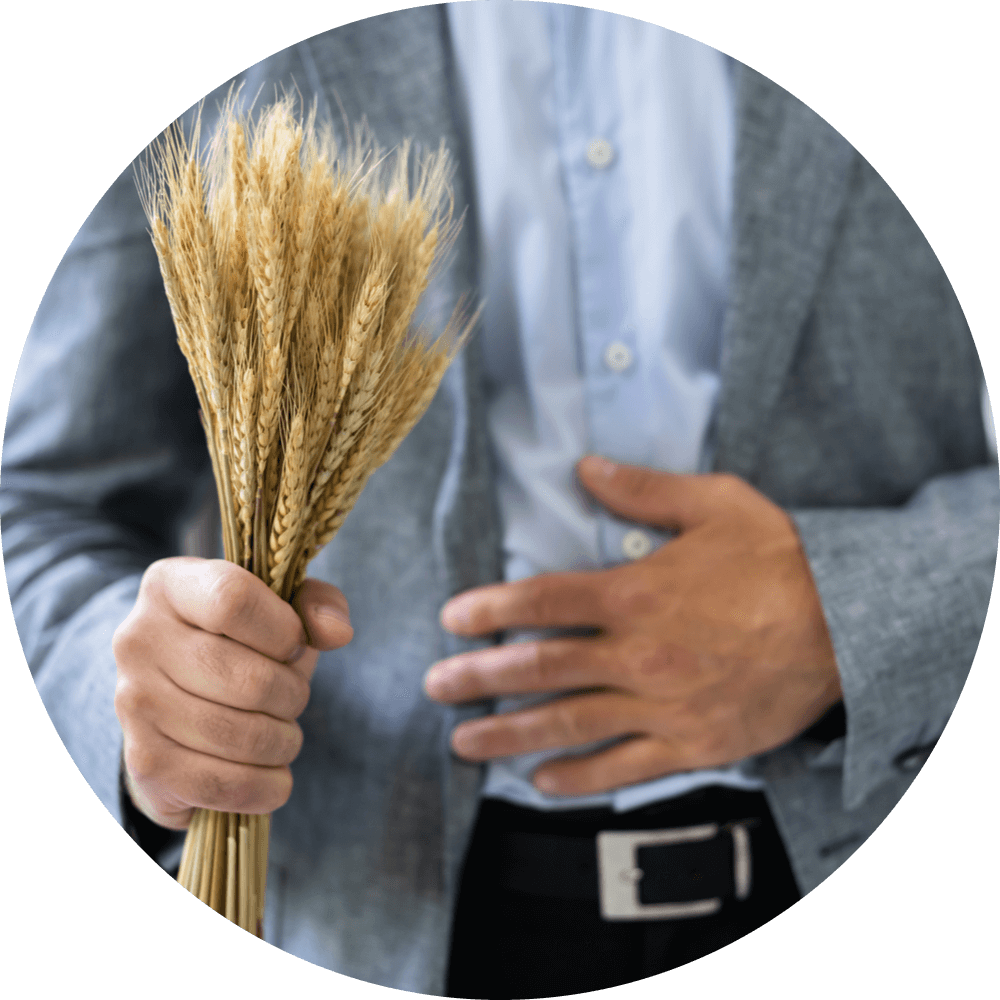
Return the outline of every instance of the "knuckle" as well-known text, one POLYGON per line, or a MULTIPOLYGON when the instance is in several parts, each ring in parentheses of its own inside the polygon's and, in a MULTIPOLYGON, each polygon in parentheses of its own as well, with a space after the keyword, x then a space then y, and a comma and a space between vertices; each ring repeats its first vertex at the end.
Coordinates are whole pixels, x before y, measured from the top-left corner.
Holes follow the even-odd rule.
POLYGON ((723 472, 712 474, 711 485, 717 499, 724 501, 736 499, 740 496, 746 487, 744 481, 732 473, 723 472))
POLYGON ((612 620, 622 621, 649 613, 654 605, 655 597, 649 586, 644 574, 635 571, 635 567, 629 567, 633 571, 629 573, 616 573, 608 586, 603 588, 601 597, 603 612, 612 620))
POLYGON ((137 784, 141 785, 157 778, 161 771, 163 765, 162 754, 158 753, 143 742, 130 741, 123 750, 123 757, 126 769, 137 784))
POLYGON ((131 614, 115 630, 112 637, 112 651, 115 658, 119 663, 126 658, 134 640, 134 626, 131 614))
POLYGON ((595 668, 599 670, 604 666, 599 645, 588 640, 572 639, 556 639, 532 643, 533 652, 525 667, 529 673, 528 679, 540 690, 556 690, 578 686, 576 678, 590 675, 595 668))
POLYGON ((537 577, 530 577, 522 582, 522 595, 525 601, 534 604, 544 600, 547 590, 544 577, 539 576, 537 577))
POLYGON ((704 731, 691 736, 680 744, 679 756, 683 766, 689 769, 712 766, 724 758, 722 751, 725 745, 725 739, 721 734, 710 731, 704 731))
POLYGON ((298 724, 294 723, 290 726, 288 738, 287 757, 286 763, 290 763, 297 758, 302 748, 304 740, 304 735, 301 728, 298 724))
POLYGON ((301 729, 296 723, 280 722, 267 716, 253 715, 242 732, 241 754, 247 763, 272 767, 290 764, 296 758, 302 747, 303 737, 301 729))
POLYGON ((204 808, 217 809, 229 811, 240 811, 236 808, 248 795, 248 782, 239 780, 225 779, 214 770, 204 770, 192 779, 192 791, 194 801, 204 808))
POLYGON ((232 716, 229 711, 210 708, 202 713, 198 728, 205 740, 214 748, 231 755, 240 755, 243 750, 246 740, 244 728, 235 724, 232 716))
POLYGON ((296 719, 305 710, 310 697, 310 683, 300 673, 275 665, 263 656, 243 664, 233 675, 234 704, 241 708, 261 712, 283 719, 296 719))
POLYGON ((256 602, 254 578, 232 564, 222 563, 208 591, 206 603, 207 619, 215 631, 224 632, 231 626, 252 616, 256 602))
POLYGON ((165 581, 170 573, 172 559, 164 558, 155 561, 148 566, 142 576, 140 583, 140 595, 157 594, 161 592, 165 581))
POLYGON ((114 700, 115 712, 119 722, 124 722, 135 715, 135 692, 132 684, 124 684, 120 681, 115 686, 115 696, 114 700))
POLYGON ((265 764, 289 763, 289 760, 283 759, 286 748, 287 740, 282 731, 283 727, 273 720, 260 716, 254 716, 245 729, 244 748, 250 763, 265 764))
POLYGON ((133 611, 117 628, 112 637, 112 652, 119 669, 128 669, 131 665, 141 662, 147 655, 150 647, 142 616, 138 615, 133 611))
POLYGON ((237 696, 240 707, 260 710, 270 706, 274 696, 276 681, 275 671, 259 660, 251 660, 240 664, 232 673, 234 692, 237 696))
POLYGON ((242 741, 249 763, 262 763, 269 760, 274 754, 277 741, 270 727, 264 720, 254 719, 245 729, 242 741))
POLYGON ((176 590, 182 577, 180 575, 186 566, 194 562, 208 562, 194 557, 182 556, 160 558, 150 564, 143 573, 138 592, 137 607, 145 607, 162 608, 171 604, 171 593, 176 590))
POLYGON ((626 602, 624 592, 627 586, 627 579, 615 574, 608 581, 607 585, 601 588, 597 595, 597 602, 602 620, 613 622, 617 620, 623 615, 626 602))
POLYGON ((553 622, 558 620, 560 610, 558 588, 553 585, 553 581, 543 576, 531 579, 524 591, 524 599, 533 612, 533 617, 542 622, 553 622))
POLYGON ((658 483, 653 476, 643 472, 636 472, 631 475, 628 490, 636 500, 645 501, 654 498, 657 492, 658 483))
POLYGON ((311 687, 309 682, 298 674, 293 672, 290 677, 292 691, 290 708, 292 719, 298 718, 305 710, 311 697, 311 687))
POLYGON ((223 650, 217 637, 206 633, 198 633, 192 641, 189 655, 201 674, 211 676, 226 682, 231 681, 231 672, 228 666, 223 650))
POLYGON ((121 677, 116 684, 114 696, 114 709, 119 719, 125 721, 131 721, 149 717, 155 713, 155 700, 147 687, 130 679, 121 677))
POLYGON ((616 642, 614 643, 601 641, 590 644, 587 648, 587 654, 590 659, 592 669, 599 678, 614 685, 622 671, 622 655, 616 642))
POLYGON ((661 645, 653 636, 640 633, 629 636, 623 643, 623 659, 624 668, 629 675, 639 678, 646 678, 661 672, 669 667, 669 658, 661 645))
POLYGON ((113 702, 116 715, 120 721, 130 718, 134 714, 135 704, 135 685, 119 676, 115 689, 113 702))
POLYGON ((203 806, 229 812, 240 813, 272 812, 286 803, 291 794, 292 782, 290 769, 282 767, 255 774, 248 771, 232 776, 224 776, 214 771, 206 771, 198 776, 194 791, 197 799, 203 806))
POLYGON ((563 699, 552 704, 552 729, 561 744, 572 745, 583 740, 585 736, 577 704, 573 700, 563 699))
POLYGON ((266 801, 268 806, 268 811, 273 811, 283 806, 290 798, 293 786, 293 776, 288 766, 272 771, 270 785, 266 801))
POLYGON ((562 659, 557 646, 552 642, 532 642, 524 666, 527 682, 536 686, 544 686, 556 672, 562 659))

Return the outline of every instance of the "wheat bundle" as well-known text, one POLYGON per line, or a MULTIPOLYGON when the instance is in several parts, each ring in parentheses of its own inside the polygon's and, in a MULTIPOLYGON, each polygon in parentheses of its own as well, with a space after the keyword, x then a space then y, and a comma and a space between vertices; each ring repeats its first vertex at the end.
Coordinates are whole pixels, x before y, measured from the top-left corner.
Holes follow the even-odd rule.
MULTIPOLYGON (((167 132, 139 171, 138 182, 180 344, 196 388, 219 497, 225 557, 253 572, 287 601, 305 579, 307 562, 335 535, 373 471, 386 461, 426 409, 467 330, 456 314, 436 340, 410 328, 414 312, 442 250, 455 234, 445 149, 417 158, 405 142, 392 158, 382 158, 364 128, 356 129, 344 152, 338 149, 330 126, 317 126, 315 113, 298 117, 291 99, 280 100, 252 120, 228 100, 211 139, 201 145, 200 116, 187 134, 177 124, 167 132)), ((178 876, 182 884, 217 911, 253 933, 262 934, 269 817, 197 810, 190 823, 178 876)))

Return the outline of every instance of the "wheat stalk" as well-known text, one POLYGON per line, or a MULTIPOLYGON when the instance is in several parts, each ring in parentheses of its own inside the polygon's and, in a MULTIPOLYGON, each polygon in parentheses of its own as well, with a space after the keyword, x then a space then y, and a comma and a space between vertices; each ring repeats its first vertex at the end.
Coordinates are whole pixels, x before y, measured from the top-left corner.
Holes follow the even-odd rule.
MULTIPOLYGON (((154 147, 136 177, 178 337, 196 389, 219 498, 226 558, 249 568, 287 601, 304 581, 308 561, 332 539, 376 468, 387 460, 430 403, 444 373, 473 323, 458 310, 437 340, 411 328, 413 314, 443 251, 457 232, 449 187, 450 165, 445 149, 417 158, 408 142, 384 158, 366 128, 358 127, 341 150, 328 123, 317 122, 315 110, 301 117, 288 97, 262 110, 254 120, 238 110, 239 91, 225 100, 214 134, 202 144, 200 113, 188 131, 175 124, 154 147)), ((262 934, 270 817, 222 814, 196 808, 187 834, 178 879, 211 907, 251 932, 262 934)))

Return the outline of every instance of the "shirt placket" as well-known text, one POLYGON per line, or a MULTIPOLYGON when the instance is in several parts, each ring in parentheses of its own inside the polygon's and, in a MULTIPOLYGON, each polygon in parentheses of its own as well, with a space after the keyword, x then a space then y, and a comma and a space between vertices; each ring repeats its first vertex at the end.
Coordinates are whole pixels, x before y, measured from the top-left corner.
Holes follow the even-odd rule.
MULTIPOLYGON (((627 227, 631 226, 631 211, 622 171, 621 107, 613 87, 586 74, 585 66, 601 65, 587 49, 594 41, 582 35, 585 22, 577 10, 556 6, 550 14, 560 161, 570 222, 575 289, 577 352, 583 384, 590 451, 625 463, 647 465, 653 452, 648 395, 641 374, 643 360, 630 299, 624 250, 627 227)), ((631 524, 597 510, 599 546, 605 565, 644 557, 669 536, 646 527, 631 524)))

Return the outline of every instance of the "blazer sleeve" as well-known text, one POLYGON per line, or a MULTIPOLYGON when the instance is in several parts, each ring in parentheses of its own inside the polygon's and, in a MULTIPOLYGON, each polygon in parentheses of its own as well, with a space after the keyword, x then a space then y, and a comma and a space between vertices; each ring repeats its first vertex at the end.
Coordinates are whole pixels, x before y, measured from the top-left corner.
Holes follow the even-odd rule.
MULTIPOLYGON (((783 344, 789 352, 785 367, 775 364, 776 402, 753 426, 743 417, 748 439, 758 448, 747 478, 791 514, 800 534, 827 620, 841 675, 847 734, 824 749, 815 764, 822 769, 843 765, 843 807, 852 810, 915 773, 937 740, 955 706, 980 641, 993 581, 1000 520, 1000 477, 984 426, 981 366, 971 332, 947 276, 914 219, 870 164, 852 152, 833 173, 843 182, 827 232, 811 257, 801 235, 812 231, 809 212, 799 207, 794 238, 781 229, 766 241, 786 276, 811 259, 817 276, 801 303, 802 322, 783 344)), ((757 306, 743 343, 745 362, 753 357, 757 373, 768 370, 754 352, 768 347, 768 324, 782 324, 786 302, 774 294, 773 270, 755 264, 757 306)), ((830 163, 830 127, 812 117, 802 130, 823 153, 815 162, 830 163)), ((753 404, 756 386, 744 378, 742 401, 753 404)), ((756 259, 768 260, 762 242, 756 259)))
POLYGON ((118 783, 121 733, 113 705, 116 670, 111 648, 113 632, 133 606, 142 572, 155 559, 177 553, 181 526, 197 504, 209 496, 208 457, 198 419, 196 397, 179 350, 131 168, 115 182, 86 221, 59 266, 35 317, 16 374, 5 432, 0 507, 5 568, 19 637, 39 692, 58 733, 89 784, 112 814, 122 820, 118 783))
POLYGON ((822 603, 837 658, 847 719, 846 736, 829 746, 817 764, 842 762, 844 808, 854 809, 889 778, 918 769, 938 739, 960 695, 980 639, 993 584, 1000 518, 1000 484, 995 464, 931 478, 901 508, 821 509, 792 511, 822 603))

